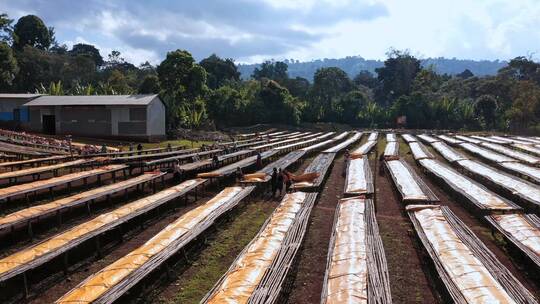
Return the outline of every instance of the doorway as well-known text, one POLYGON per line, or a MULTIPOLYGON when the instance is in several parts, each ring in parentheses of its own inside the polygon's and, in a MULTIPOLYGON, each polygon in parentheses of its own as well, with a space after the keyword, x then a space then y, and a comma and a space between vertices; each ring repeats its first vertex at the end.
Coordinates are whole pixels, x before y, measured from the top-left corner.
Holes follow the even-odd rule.
POLYGON ((43 131, 45 134, 54 135, 55 135, 56 132, 55 115, 43 115, 42 118, 43 131))

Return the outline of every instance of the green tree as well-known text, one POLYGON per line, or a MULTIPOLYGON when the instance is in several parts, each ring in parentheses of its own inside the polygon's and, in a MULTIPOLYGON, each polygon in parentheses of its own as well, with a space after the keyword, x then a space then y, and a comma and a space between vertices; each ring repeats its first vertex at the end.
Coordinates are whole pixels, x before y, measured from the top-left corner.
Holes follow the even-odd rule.
POLYGON ((104 64, 104 61, 99 51, 95 46, 87 44, 79 43, 80 44, 75 44, 69 52, 72 56, 86 56, 92 59, 96 66, 100 66, 104 64))
POLYGON ((121 72, 117 70, 113 70, 109 78, 108 77, 108 82, 114 92, 121 95, 125 94, 129 94, 133 93, 133 89, 128 85, 126 77, 121 72))
POLYGON ((474 107, 476 116, 479 120, 481 125, 486 129, 491 129, 495 126, 497 111, 497 102, 495 97, 491 95, 482 95, 476 99, 475 105, 474 107))
POLYGON ((139 86, 138 91, 139 94, 155 94, 159 93, 160 89, 159 84, 159 80, 157 76, 155 75, 147 75, 144 79, 139 86))
POLYGON ((364 86, 368 88, 374 89, 375 88, 379 85, 379 82, 377 78, 371 72, 366 70, 362 70, 354 77, 353 81, 355 85, 360 86, 364 86))
POLYGON ((408 95, 412 92, 413 83, 416 76, 421 69, 420 61, 405 51, 392 50, 387 53, 388 59, 384 62, 384 66, 376 69, 381 87, 378 96, 379 103, 380 102, 388 105, 400 97, 408 95))
POLYGON ((251 114, 255 119, 255 123, 272 123, 299 124, 301 112, 303 106, 300 100, 290 95, 289 91, 274 80, 264 79, 260 83, 260 90, 251 110, 251 114))
POLYGON ((322 68, 315 73, 313 85, 308 99, 309 101, 306 109, 305 118, 310 121, 314 121, 339 122, 339 101, 342 95, 346 94, 352 90, 354 86, 347 74, 341 69, 334 67, 322 68))
POLYGON ((48 29, 40 18, 34 15, 28 15, 20 18, 14 27, 14 40, 13 47, 17 50, 23 50, 24 46, 29 46, 37 48, 42 50, 46 50, 50 47, 53 40, 48 29))
POLYGON ((223 59, 219 57, 215 54, 213 54, 207 58, 203 59, 200 63, 207 73, 207 84, 210 89, 216 89, 221 86, 229 82, 234 82, 240 80, 240 72, 238 72, 237 68, 232 59, 223 59))
POLYGON ((292 78, 286 79, 282 85, 286 87, 292 96, 297 97, 301 99, 306 99, 310 88, 310 84, 308 80, 304 78, 300 77, 295 77, 297 78, 292 78))
POLYGON ((406 116, 408 128, 431 128, 432 126, 430 119, 431 117, 430 108, 425 96, 419 93, 414 93, 409 96, 404 95, 397 99, 391 108, 392 115, 394 119, 400 116, 406 116))
POLYGON ((344 123, 351 124, 357 124, 359 121, 359 114, 361 110, 365 108, 370 101, 368 96, 364 92, 360 91, 352 91, 341 97, 339 101, 339 121, 344 123))
POLYGON ((0 91, 12 91, 13 82, 19 70, 17 62, 9 45, 5 42, 0 42, 0 91))
POLYGON ((280 83, 283 83, 284 80, 288 79, 288 65, 285 63, 280 61, 274 62, 270 61, 266 61, 261 64, 261 66, 254 69, 252 76, 253 79, 260 80, 263 78, 271 79, 280 83))
POLYGON ((9 19, 8 15, 4 13, 0 14, 0 42, 12 43, 13 31, 13 26, 12 28, 13 19, 9 19))

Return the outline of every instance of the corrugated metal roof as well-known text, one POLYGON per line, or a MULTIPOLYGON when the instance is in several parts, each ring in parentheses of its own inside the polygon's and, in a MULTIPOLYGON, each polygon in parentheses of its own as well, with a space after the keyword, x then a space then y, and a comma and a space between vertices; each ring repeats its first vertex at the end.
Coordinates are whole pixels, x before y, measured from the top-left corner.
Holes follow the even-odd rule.
POLYGON ((147 105, 159 95, 153 94, 151 95, 100 95, 78 96, 41 96, 25 104, 25 106, 59 106, 82 105, 147 105))
POLYGON ((0 98, 13 99, 24 99, 35 98, 43 95, 39 94, 27 94, 9 93, 0 93, 0 98))

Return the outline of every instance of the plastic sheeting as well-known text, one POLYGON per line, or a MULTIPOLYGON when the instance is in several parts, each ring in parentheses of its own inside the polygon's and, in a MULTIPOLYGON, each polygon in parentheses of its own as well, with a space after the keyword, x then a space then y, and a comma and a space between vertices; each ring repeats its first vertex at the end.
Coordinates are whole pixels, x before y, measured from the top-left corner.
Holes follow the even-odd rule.
POLYGON ((103 186, 98 188, 83 192, 48 203, 41 205, 34 206, 29 208, 23 209, 0 218, 0 228, 4 226, 38 217, 54 211, 63 208, 76 204, 89 201, 106 195, 138 185, 142 183, 150 181, 155 178, 164 175, 165 173, 158 172, 156 173, 146 173, 136 177, 127 180, 112 184, 103 186))
POLYGON ((110 212, 98 216, 93 219, 76 226, 62 233, 56 235, 42 242, 28 248, 15 253, 0 260, 0 278, 4 274, 13 270, 18 267, 31 262, 37 259, 53 253, 59 249, 70 244, 72 242, 82 240, 88 235, 97 230, 123 218, 128 218, 132 214, 143 210, 158 201, 169 201, 184 193, 185 189, 201 184, 204 180, 196 179, 192 179, 175 186, 161 191, 157 193, 122 206, 110 212))
POLYGON ((415 160, 419 160, 424 159, 433 158, 433 155, 426 149, 424 145, 419 142, 409 142, 409 145, 412 153, 415 160))
POLYGON ((403 139, 408 143, 414 142, 418 141, 415 136, 414 136, 410 134, 402 134, 403 139))
POLYGON ((450 144, 455 145, 453 144, 458 144, 463 143, 463 141, 451 136, 447 135, 438 135, 439 138, 450 144))
POLYGON ((494 278, 488 270, 472 252, 462 241, 447 221, 439 206, 412 205, 407 207, 407 211, 412 212, 419 223, 426 237, 447 273, 457 287, 468 303, 515 303, 498 281, 494 278))
POLYGON ((433 148, 439 152, 447 161, 452 162, 456 162, 456 161, 468 159, 466 156, 452 148, 446 144, 442 142, 435 142, 431 144, 433 148))
POLYGON ((125 165, 111 165, 107 166, 101 167, 95 169, 63 175, 58 177, 17 185, 12 186, 0 189, 0 199, 44 189, 45 189, 59 185, 63 185, 74 181, 79 180, 90 177, 112 172, 123 169, 128 167, 125 165))
POLYGON ((22 170, 11 171, 11 172, 0 173, 0 180, 3 179, 20 177, 29 175, 42 173, 69 167, 78 166, 91 163, 94 161, 90 160, 80 159, 82 160, 78 160, 67 162, 61 163, 53 165, 30 168, 22 170))
POLYGON ((387 142, 386 147, 385 145, 384 156, 387 157, 394 156, 398 156, 399 154, 399 146, 398 142, 387 142))
POLYGON ((214 294, 209 297, 206 303, 246 303, 270 266, 277 255, 290 227, 294 222, 298 212, 301 210, 301 206, 307 195, 305 192, 294 192, 296 193, 287 194, 271 216, 264 229, 253 242, 251 242, 231 267, 214 294))
POLYGON ((474 138, 482 141, 487 142, 498 144, 505 144, 508 142, 504 141, 503 141, 489 137, 480 136, 474 135, 473 135, 469 137, 474 138))
POLYGON ((515 162, 518 161, 514 159, 503 155, 498 153, 493 152, 489 150, 482 148, 474 144, 470 143, 463 143, 459 145, 466 150, 472 153, 491 161, 496 163, 511 162, 515 162))
POLYGON ((386 162, 389 170, 392 175, 397 187, 402 195, 402 198, 404 201, 409 200, 423 200, 427 201, 430 200, 427 194, 424 193, 419 184, 409 170, 409 168, 405 166, 403 162, 399 160, 391 160, 386 162))
POLYGON ((504 174, 486 165, 470 160, 462 160, 457 163, 469 171, 479 175, 508 190, 517 195, 537 204, 540 204, 540 189, 536 186, 525 182, 521 179, 504 174))
POLYGON ((322 301, 326 304, 351 303, 368 303, 368 273, 366 239, 365 200, 357 198, 340 200, 338 218, 335 227, 335 239, 331 258, 328 271, 327 292, 327 297, 322 301))
POLYGON ((500 166, 507 169, 521 174, 524 175, 538 183, 540 183, 540 169, 538 168, 519 163, 515 163, 511 162, 513 163, 501 163, 500 166))
POLYGON ((394 133, 390 133, 386 134, 386 141, 389 142, 396 142, 397 140, 396 134, 394 133))
POLYGON ((484 208, 494 210, 512 210, 517 208, 510 205, 503 199, 499 196, 479 185, 475 182, 464 176, 455 170, 438 162, 440 161, 429 159, 420 160, 421 165, 433 174, 444 180, 447 183, 454 187, 459 191, 466 194, 473 199, 477 203, 483 206, 484 208))
POLYGON ((527 152, 534 154, 538 156, 540 156, 540 148, 535 147, 535 146, 519 144, 512 144, 512 146, 527 152))
POLYGON ((310 151, 320 148, 321 148, 333 142, 338 141, 346 137, 348 133, 349 132, 344 132, 328 140, 313 145, 300 149, 305 151, 307 152, 310 151))
POLYGON ((440 140, 436 138, 429 135, 423 134, 417 136, 426 142, 431 143, 429 144, 436 142, 440 142, 440 140))
POLYGON ((540 229, 531 225, 531 223, 524 218, 523 214, 503 214, 501 215, 493 215, 491 216, 497 223, 506 233, 510 235, 518 242, 525 246, 533 252, 540 258, 540 229))
POLYGON ((378 141, 366 141, 365 143, 358 148, 354 150, 351 154, 351 155, 356 156, 366 155, 367 154, 376 146, 377 142, 378 141))
POLYGON ((460 135, 458 135, 454 136, 458 139, 462 140, 466 142, 477 144, 480 144, 482 142, 481 140, 466 136, 460 135))
POLYGON ((325 153, 336 153, 347 147, 352 144, 356 142, 361 138, 362 134, 363 133, 358 132, 354 132, 354 135, 348 139, 337 145, 322 152, 325 153))
POLYGON ((350 195, 354 195, 367 194, 372 192, 373 190, 369 184, 372 179, 371 175, 371 171, 367 169, 368 163, 367 165, 368 159, 365 155, 364 157, 353 159, 350 160, 347 169, 345 193, 350 195))
POLYGON ((540 159, 531 155, 514 150, 498 144, 490 143, 482 143, 481 146, 485 147, 498 152, 519 160, 525 162, 532 164, 538 164, 540 163, 540 159))
POLYGON ((368 137, 367 141, 377 141, 378 137, 378 132, 371 132, 369 136, 368 137))
POLYGON ((514 138, 521 141, 523 141, 530 142, 534 144, 540 144, 540 140, 534 138, 518 136, 514 138))
POLYGON ((140 247, 101 270, 91 276, 57 301, 55 303, 90 303, 98 298, 109 289, 123 280, 135 270, 141 267, 151 259, 155 255, 169 246, 176 240, 180 238, 193 229, 215 211, 226 204, 242 191, 243 187, 229 187, 222 191, 213 198, 204 204, 188 212, 166 227, 140 247))

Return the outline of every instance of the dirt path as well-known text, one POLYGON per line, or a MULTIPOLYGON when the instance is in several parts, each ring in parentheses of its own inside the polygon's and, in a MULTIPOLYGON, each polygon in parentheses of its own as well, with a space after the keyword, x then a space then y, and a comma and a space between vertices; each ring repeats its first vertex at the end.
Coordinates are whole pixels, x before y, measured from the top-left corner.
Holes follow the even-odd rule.
POLYGON ((310 221, 302 249, 299 253, 297 273, 289 298, 289 303, 319 303, 326 266, 328 246, 332 230, 335 209, 338 201, 342 196, 344 185, 344 178, 342 177, 343 163, 343 155, 334 160, 334 164, 318 200, 312 211, 310 221))
MULTIPOLYGON (((408 218, 403 212, 403 206, 397 194, 394 190, 391 178, 388 174, 380 176, 377 169, 373 173, 378 175, 376 178, 376 197, 377 219, 387 261, 393 302, 398 303, 438 303, 438 297, 432 288, 429 279, 424 272, 423 266, 415 248, 415 244, 411 236, 413 232, 413 228, 408 218)), ((383 153, 385 142, 384 140, 379 140, 379 153, 383 153)), ((400 147, 400 154, 403 155, 404 151, 403 147, 400 147)))

